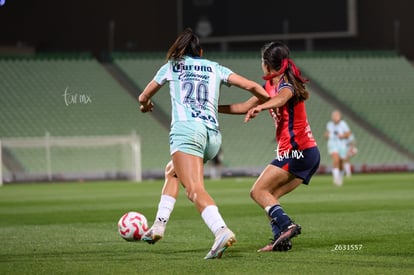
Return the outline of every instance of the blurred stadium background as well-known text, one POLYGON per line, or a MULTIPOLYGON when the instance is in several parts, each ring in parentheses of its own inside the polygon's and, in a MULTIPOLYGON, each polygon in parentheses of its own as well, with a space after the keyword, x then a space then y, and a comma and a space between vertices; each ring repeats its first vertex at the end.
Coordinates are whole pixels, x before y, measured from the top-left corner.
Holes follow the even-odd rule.
MULTIPOLYGON (((322 154, 320 173, 329 173, 331 160, 327 152, 323 134, 333 109, 340 109, 356 137, 359 153, 351 160, 356 172, 414 171, 414 138, 412 106, 414 102, 414 41, 412 34, 414 2, 399 0, 381 0, 297 1, 293 3, 282 1, 188 0, 162 1, 139 1, 125 0, 114 2, 90 1, 22 1, 2 0, 0 4, 0 107, 1 177, 4 182, 104 179, 126 179, 137 180, 162 177, 164 167, 169 159, 168 136, 170 117, 170 100, 166 86, 153 98, 157 108, 152 114, 140 114, 136 97, 165 61, 165 53, 179 31, 188 26, 197 31, 202 39, 206 57, 215 60, 240 74, 260 82, 262 73, 260 66, 260 48, 266 41, 283 40, 290 46, 293 58, 310 82, 311 97, 307 104, 308 116, 322 154)), ((243 124, 242 117, 220 115, 223 136, 224 176, 256 175, 274 157, 275 133, 271 119, 264 114, 250 123, 243 124)), ((238 102, 248 98, 248 94, 233 88, 223 87, 220 103, 238 102)))

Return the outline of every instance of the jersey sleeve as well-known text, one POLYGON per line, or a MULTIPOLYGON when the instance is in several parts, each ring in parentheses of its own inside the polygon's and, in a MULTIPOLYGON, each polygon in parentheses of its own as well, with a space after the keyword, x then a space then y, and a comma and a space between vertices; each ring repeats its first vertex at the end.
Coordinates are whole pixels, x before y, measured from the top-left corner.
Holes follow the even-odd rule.
POLYGON ((228 84, 228 80, 229 76, 234 72, 225 66, 217 65, 217 72, 222 82, 228 84))
POLYGON ((279 85, 278 90, 278 94, 282 89, 286 88, 289 89, 292 93, 293 95, 294 93, 294 89, 292 84, 285 82, 283 82, 279 85))
POLYGON ((159 69, 155 76, 153 80, 157 82, 160 85, 164 85, 168 79, 168 77, 170 74, 170 63, 166 63, 159 69))

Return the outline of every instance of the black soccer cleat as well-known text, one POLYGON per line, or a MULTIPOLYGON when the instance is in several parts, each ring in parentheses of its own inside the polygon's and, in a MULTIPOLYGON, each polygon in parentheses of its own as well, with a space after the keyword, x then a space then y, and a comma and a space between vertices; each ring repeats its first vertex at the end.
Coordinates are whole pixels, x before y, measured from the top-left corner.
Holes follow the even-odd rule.
POLYGON ((292 245, 290 240, 300 234, 301 234, 301 226, 297 224, 293 223, 291 223, 280 235, 274 242, 272 248, 273 251, 286 251, 291 249, 292 245))
POLYGON ((279 244, 276 250, 274 250, 274 244, 276 240, 277 239, 272 239, 272 241, 268 244, 266 245, 262 248, 256 251, 259 252, 264 252, 281 251, 287 251, 291 249, 292 248, 292 244, 290 240, 285 241, 279 244))

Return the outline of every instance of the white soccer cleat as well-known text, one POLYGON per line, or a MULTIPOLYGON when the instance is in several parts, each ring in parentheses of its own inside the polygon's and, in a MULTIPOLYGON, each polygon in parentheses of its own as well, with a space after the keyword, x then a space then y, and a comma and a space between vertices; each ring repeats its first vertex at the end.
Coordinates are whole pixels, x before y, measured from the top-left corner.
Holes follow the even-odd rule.
POLYGON ((141 239, 141 240, 146 242, 150 244, 153 244, 162 239, 164 235, 165 230, 165 226, 164 223, 160 223, 156 221, 150 229, 145 233, 141 239))
POLYGON ((231 246, 237 241, 235 237, 235 235, 230 229, 226 228, 221 228, 215 237, 215 241, 211 249, 208 253, 204 258, 205 259, 210 259, 221 258, 221 257, 223 253, 227 248, 231 246))
POLYGON ((334 185, 338 186, 338 187, 343 185, 343 179, 342 178, 338 178, 334 180, 334 185))

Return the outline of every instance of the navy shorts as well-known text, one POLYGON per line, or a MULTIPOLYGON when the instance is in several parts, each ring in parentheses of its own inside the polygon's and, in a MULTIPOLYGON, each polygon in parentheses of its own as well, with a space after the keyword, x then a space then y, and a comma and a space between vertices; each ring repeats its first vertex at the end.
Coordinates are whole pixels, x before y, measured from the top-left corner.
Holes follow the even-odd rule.
POLYGON ((273 165, 281 168, 287 171, 297 177, 303 179, 303 184, 308 184, 312 176, 315 174, 319 167, 320 161, 320 153, 318 147, 313 147, 303 150, 292 150, 288 152, 285 152, 274 159, 271 163, 273 165))

